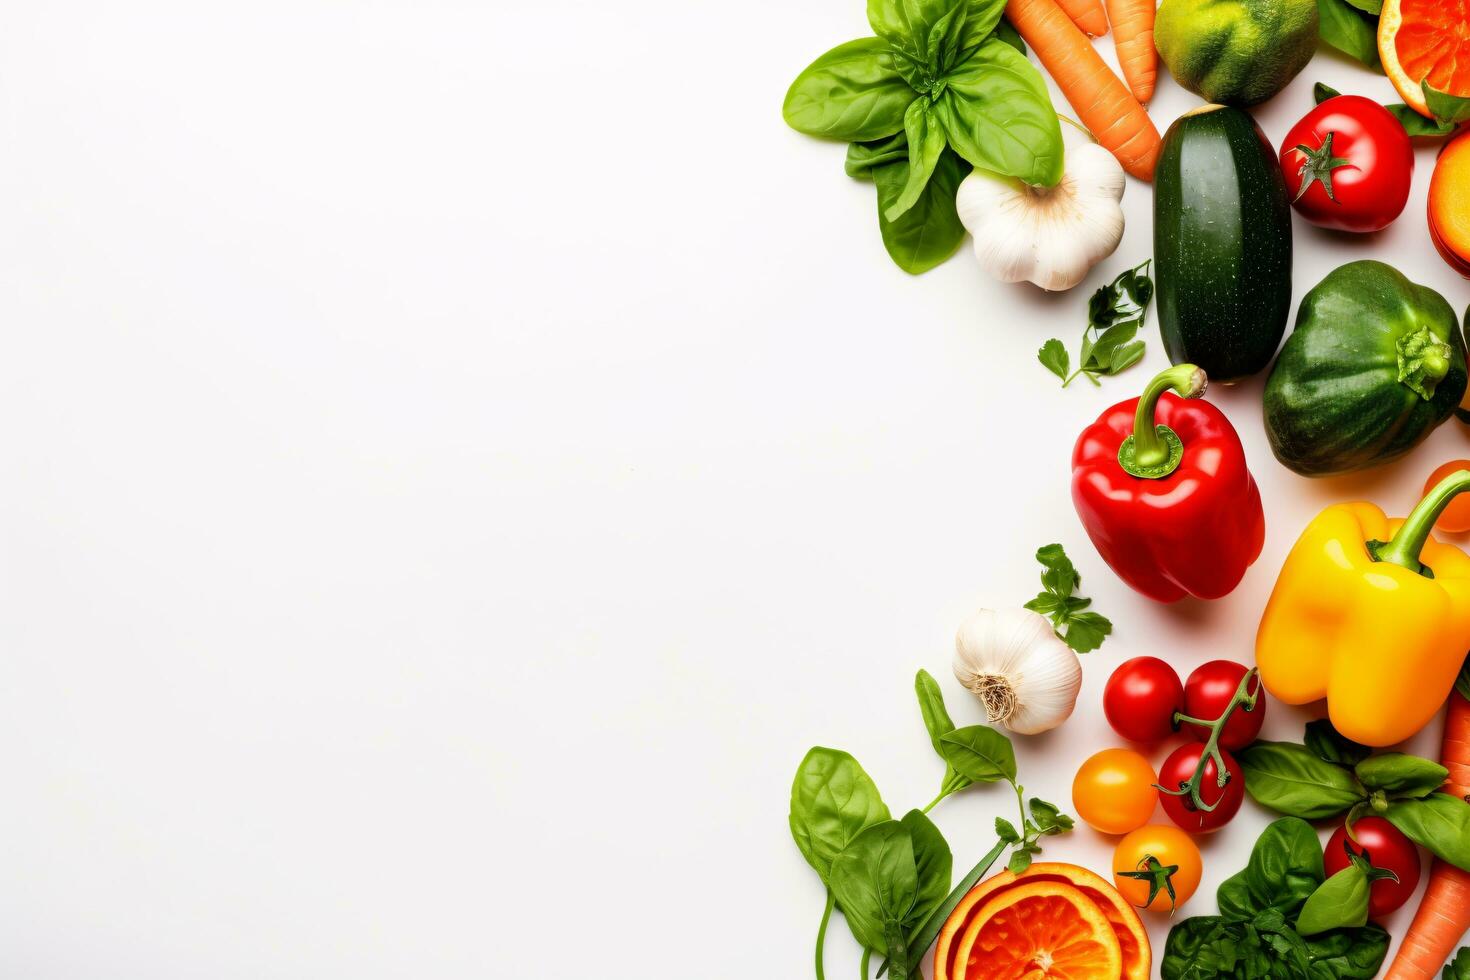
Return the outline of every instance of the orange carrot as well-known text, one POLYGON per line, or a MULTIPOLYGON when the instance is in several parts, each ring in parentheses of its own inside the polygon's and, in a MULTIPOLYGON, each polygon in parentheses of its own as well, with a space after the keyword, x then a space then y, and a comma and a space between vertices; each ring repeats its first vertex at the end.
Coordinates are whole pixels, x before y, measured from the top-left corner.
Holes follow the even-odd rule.
POLYGON ((1115 46, 1124 77, 1133 95, 1140 103, 1147 105, 1154 91, 1157 72, 1157 56, 1154 44, 1154 26, 1156 14, 1156 0, 1106 0, 1108 17, 1112 25, 1115 46))
POLYGON ((1007 17, 1051 74, 1084 125, 1105 149, 1110 150, 1129 174, 1151 181, 1161 138, 1145 110, 1099 56, 1086 36, 1068 19, 1055 0, 1007 0, 1007 17))
POLYGON ((1104 13, 1101 0, 1058 0, 1066 14, 1083 32, 1095 37, 1108 33, 1108 20, 1104 13))
MULTIPOLYGON (((1470 873, 1436 859, 1421 903, 1394 959, 1384 978, 1388 980, 1435 980, 1470 926, 1470 873)), ((1464 797, 1470 793, 1470 702, 1457 692, 1451 695, 1446 719, 1441 761, 1450 772, 1445 792, 1464 797)))

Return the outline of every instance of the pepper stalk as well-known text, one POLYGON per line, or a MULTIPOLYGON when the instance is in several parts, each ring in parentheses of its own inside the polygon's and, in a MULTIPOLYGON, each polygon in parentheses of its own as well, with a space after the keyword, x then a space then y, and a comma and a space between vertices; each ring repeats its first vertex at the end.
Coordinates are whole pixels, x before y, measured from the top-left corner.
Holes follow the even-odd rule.
POLYGON ((1420 561, 1420 555, 1434 525, 1454 498, 1470 489, 1470 470, 1459 470, 1448 475, 1424 497, 1405 520, 1389 542, 1374 540, 1367 542, 1368 551, 1375 561, 1390 562, 1432 579, 1434 571, 1420 561))
POLYGON ((1206 373, 1196 365, 1186 363, 1165 370, 1152 379, 1140 397, 1136 410, 1133 434, 1127 437, 1119 448, 1118 461, 1123 470, 1133 476, 1144 479, 1159 479, 1167 476, 1180 466, 1183 456, 1183 444, 1178 435, 1168 426, 1154 423, 1158 401, 1166 391, 1172 390, 1182 398, 1191 399, 1201 397, 1205 392, 1208 381, 1206 373))

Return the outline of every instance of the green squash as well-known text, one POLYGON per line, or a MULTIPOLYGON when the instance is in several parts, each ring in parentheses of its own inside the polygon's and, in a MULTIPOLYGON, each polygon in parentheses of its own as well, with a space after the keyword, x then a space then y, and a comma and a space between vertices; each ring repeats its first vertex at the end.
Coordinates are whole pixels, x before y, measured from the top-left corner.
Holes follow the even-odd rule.
POLYGON ((1467 389, 1466 346, 1454 311, 1437 291, 1414 283, 1385 263, 1365 259, 1337 268, 1303 298, 1294 330, 1284 346, 1265 386, 1264 421, 1273 452, 1282 464, 1302 475, 1323 476, 1365 469, 1397 459, 1416 446, 1455 411, 1467 389))

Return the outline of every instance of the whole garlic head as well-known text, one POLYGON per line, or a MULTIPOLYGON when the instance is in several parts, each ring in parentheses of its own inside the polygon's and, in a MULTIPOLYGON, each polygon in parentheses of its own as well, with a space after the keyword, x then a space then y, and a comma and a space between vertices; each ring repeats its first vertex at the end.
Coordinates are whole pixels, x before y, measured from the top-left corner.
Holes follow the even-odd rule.
POLYGON ((962 624, 956 638, 956 652, 953 665, 955 676, 984 706, 989 720, 1020 734, 1035 734, 1057 727, 1071 715, 1081 688, 1082 670, 1078 657, 1055 633, 1050 623, 1038 613, 1023 609, 982 610, 962 624))

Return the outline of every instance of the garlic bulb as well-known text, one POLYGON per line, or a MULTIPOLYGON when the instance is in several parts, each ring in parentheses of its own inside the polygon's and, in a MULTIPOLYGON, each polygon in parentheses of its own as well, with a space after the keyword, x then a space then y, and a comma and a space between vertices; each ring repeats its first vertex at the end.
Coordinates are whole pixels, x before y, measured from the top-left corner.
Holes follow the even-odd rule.
POLYGON ((1081 687, 1082 671, 1078 657, 1055 633, 1050 623, 1038 613, 1023 609, 982 610, 961 625, 956 638, 956 652, 953 665, 956 678, 983 703, 989 720, 1020 734, 1035 734, 1057 727, 1071 715, 1081 687))
POLYGON ((957 192, 956 204, 959 218, 974 240, 975 255, 982 267, 1004 282, 1029 281, 1047 290, 1067 290, 1078 284, 1095 264, 1113 253, 1123 236, 1124 216, 1120 204, 1125 184, 1125 172, 1112 154, 1091 140, 1090 134, 1074 125, 1062 125, 1065 158, 1063 179, 1054 187, 1034 187, 1013 179, 977 170, 963 180, 957 192))

